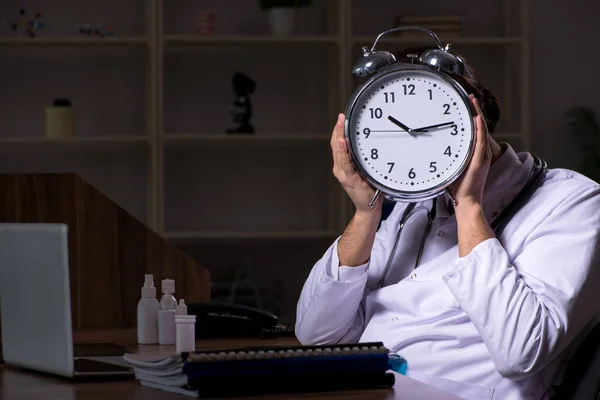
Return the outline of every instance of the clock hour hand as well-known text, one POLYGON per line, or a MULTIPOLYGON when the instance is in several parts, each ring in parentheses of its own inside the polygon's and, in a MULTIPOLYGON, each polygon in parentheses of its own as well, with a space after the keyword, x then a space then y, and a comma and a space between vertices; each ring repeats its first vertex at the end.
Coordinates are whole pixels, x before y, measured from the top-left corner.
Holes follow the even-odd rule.
POLYGON ((451 122, 448 122, 432 125, 419 128, 413 130, 413 132, 424 132, 430 129, 442 127, 455 124, 454 123, 454 121, 449 121, 451 122))
POLYGON ((409 133, 411 133, 413 130, 408 127, 393 117, 392 116, 388 116, 388 120, 389 120, 400 127, 407 131, 409 133))

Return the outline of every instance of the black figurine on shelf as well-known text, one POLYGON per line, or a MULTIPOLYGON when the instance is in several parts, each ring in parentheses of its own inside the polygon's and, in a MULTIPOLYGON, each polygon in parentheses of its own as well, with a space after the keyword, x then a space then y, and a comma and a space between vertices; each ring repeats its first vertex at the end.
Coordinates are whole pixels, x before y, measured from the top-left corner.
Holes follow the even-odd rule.
POLYGON ((234 76, 232 80, 233 88, 236 95, 236 99, 233 103, 233 107, 231 111, 234 117, 234 121, 238 126, 232 129, 228 129, 226 133, 254 133, 254 129, 250 122, 252 115, 252 106, 250 96, 255 91, 256 87, 255 81, 246 75, 238 72, 234 76))

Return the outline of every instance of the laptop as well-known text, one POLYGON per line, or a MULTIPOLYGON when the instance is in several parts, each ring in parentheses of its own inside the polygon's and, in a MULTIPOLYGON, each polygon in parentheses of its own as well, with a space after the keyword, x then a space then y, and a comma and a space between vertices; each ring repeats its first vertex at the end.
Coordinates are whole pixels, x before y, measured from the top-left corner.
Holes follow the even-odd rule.
POLYGON ((21 223, 9 224, 0 222, 0 298, 1 336, 3 357, 6 364, 70 378, 101 376, 134 376, 131 368, 118 361, 126 351, 123 347, 111 356, 106 356, 107 349, 121 347, 114 344, 95 344, 74 346, 72 335, 71 306, 69 275, 68 228, 66 224, 21 223), (85 353, 83 358, 77 354, 78 350, 85 353))

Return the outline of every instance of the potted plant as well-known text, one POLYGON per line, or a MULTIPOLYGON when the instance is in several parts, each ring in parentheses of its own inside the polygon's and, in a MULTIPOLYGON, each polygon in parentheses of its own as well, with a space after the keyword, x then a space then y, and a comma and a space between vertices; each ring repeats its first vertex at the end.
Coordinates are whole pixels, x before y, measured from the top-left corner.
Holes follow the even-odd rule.
POLYGON ((581 146, 582 154, 582 160, 578 171, 597 182, 600 182, 600 126, 592 110, 585 107, 573 107, 566 112, 567 124, 570 133, 578 139, 581 146))
POLYGON ((270 27, 273 34, 284 36, 292 34, 294 30, 296 13, 297 9, 311 4, 311 0, 258 0, 259 7, 268 12, 270 27))

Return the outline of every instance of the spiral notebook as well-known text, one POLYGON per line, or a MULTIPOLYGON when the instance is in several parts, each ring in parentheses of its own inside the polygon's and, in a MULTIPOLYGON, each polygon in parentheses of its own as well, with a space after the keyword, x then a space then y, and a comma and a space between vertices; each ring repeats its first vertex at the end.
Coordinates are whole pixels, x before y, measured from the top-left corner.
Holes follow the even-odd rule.
POLYGON ((381 388, 388 388, 394 385, 394 375, 388 371, 393 368, 392 364, 399 361, 398 356, 389 354, 389 350, 380 342, 314 346, 256 347, 226 350, 195 352, 181 355, 161 356, 125 355, 124 359, 134 367, 136 377, 142 385, 196 397, 211 397, 305 392, 309 391, 355 390, 381 388))

